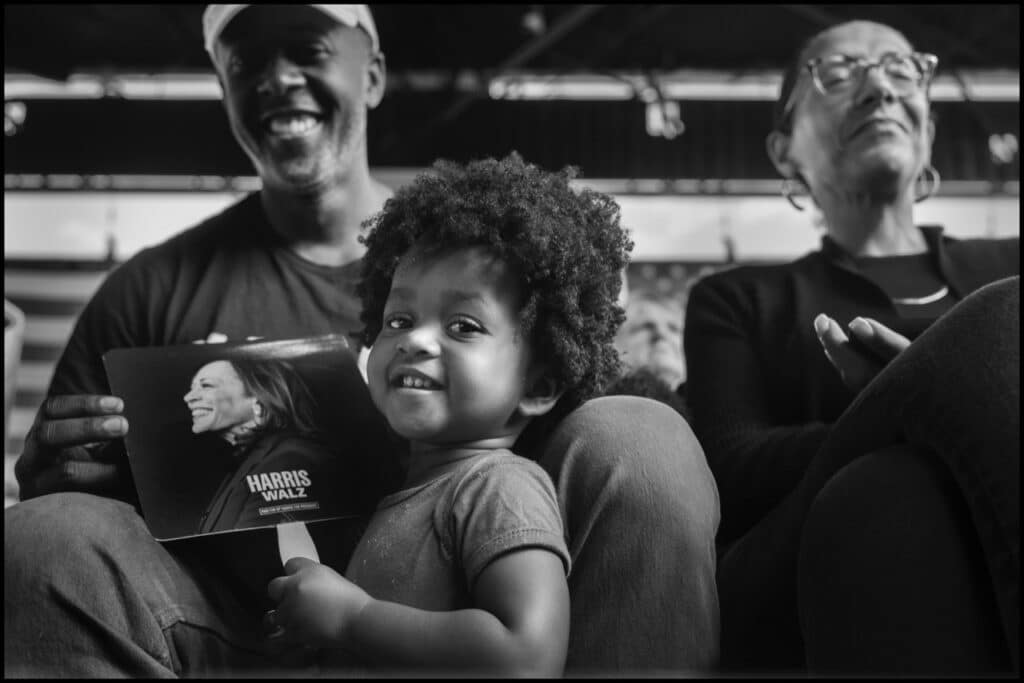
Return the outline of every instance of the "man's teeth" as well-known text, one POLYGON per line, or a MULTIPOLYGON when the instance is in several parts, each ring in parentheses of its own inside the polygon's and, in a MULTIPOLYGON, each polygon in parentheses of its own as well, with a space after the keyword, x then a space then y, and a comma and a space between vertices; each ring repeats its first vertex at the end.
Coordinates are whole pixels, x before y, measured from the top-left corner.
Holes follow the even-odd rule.
POLYGON ((295 115, 284 115, 272 117, 269 122, 269 128, 273 133, 286 136, 296 136, 303 135, 309 132, 317 125, 318 121, 314 116, 306 114, 299 114, 295 115))
POLYGON ((407 388, 436 388, 439 386, 434 382, 420 377, 404 376, 401 379, 401 386, 407 388))

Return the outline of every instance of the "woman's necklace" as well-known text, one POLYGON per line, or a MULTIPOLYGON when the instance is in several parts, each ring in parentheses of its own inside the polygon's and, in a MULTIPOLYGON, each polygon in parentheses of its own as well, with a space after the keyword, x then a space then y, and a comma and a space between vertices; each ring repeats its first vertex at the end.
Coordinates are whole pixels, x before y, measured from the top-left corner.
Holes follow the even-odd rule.
POLYGON ((891 299, 895 304, 905 305, 926 305, 940 300, 946 296, 949 291, 947 286, 942 286, 939 290, 931 294, 920 297, 895 297, 891 299))

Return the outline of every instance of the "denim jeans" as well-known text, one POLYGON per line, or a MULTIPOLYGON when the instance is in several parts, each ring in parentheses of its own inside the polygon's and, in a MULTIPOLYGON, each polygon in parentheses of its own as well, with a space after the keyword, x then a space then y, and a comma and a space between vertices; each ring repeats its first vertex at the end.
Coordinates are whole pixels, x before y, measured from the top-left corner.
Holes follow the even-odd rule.
MULTIPOLYGON (((815 656, 804 651, 805 640, 818 647, 822 634, 803 630, 849 622, 854 616, 839 610, 829 615, 808 601, 831 595, 820 585, 801 585, 805 578, 820 577, 820 571, 809 571, 822 562, 801 548, 809 531, 820 551, 822 537, 836 539, 830 551, 839 551, 851 528, 850 511, 855 505, 873 517, 880 514, 866 481, 906 480, 906 470, 916 468, 921 474, 902 490, 903 504, 894 506, 889 530, 905 529, 905 542, 916 541, 927 533, 938 542, 949 542, 934 555, 966 555, 963 575, 949 580, 948 585, 979 584, 965 588, 984 601, 993 596, 989 608, 970 605, 950 621, 966 631, 995 627, 1009 651, 1003 655, 1011 667, 1019 670, 1020 564, 1019 480, 1020 472, 1019 398, 1020 388, 1019 345, 1020 277, 1012 277, 978 289, 938 320, 882 371, 840 417, 795 491, 719 558, 718 580, 722 623, 722 664, 726 669, 764 672, 803 668, 815 656), (959 516, 943 534, 925 528, 938 522, 930 516, 905 519, 915 509, 937 509, 934 503, 915 499, 936 496, 947 499, 942 509, 959 516), (845 501, 841 507, 818 499, 830 487, 842 487, 845 501), (849 473, 857 486, 841 485, 854 462, 861 471, 849 473), (856 462, 871 454, 868 468, 856 462), (954 526, 967 527, 966 539, 954 526), (914 463, 902 462, 900 457, 913 457, 914 463)), ((881 602, 876 611, 884 618, 886 606, 882 584, 893 574, 954 573, 953 565, 898 566, 901 561, 918 562, 921 556, 891 555, 883 570, 869 551, 854 566, 830 567, 857 577, 849 585, 881 602)), ((908 625, 900 646, 925 652, 930 644, 910 642, 927 636, 926 615, 892 614, 908 625), (923 628, 915 632, 914 616, 923 628)), ((899 595, 891 594, 890 611, 900 609, 899 595)), ((870 667, 870 662, 848 662, 850 669, 870 667)), ((834 577, 833 591, 840 590, 841 579, 834 577)), ((944 606, 955 611, 954 600, 944 606)), ((874 552, 887 553, 882 544, 874 552)))
MULTIPOLYGON (((161 544, 155 541, 132 506, 89 494, 54 494, 18 503, 5 511, 5 674, 9 676, 158 677, 245 674, 308 675, 322 673, 304 650, 272 652, 261 632, 260 617, 267 607, 266 580, 279 572, 271 545, 263 556, 231 564, 216 550, 235 534, 161 544)), ((714 544, 719 518, 718 493, 700 447, 685 421, 665 405, 637 397, 607 397, 588 402, 563 420, 545 446, 540 461, 555 480, 574 567, 569 578, 572 617, 567 671, 636 671, 707 672, 717 661, 718 623, 714 544)), ((361 529, 362 519, 310 524, 322 561, 341 571, 361 529), (323 538, 334 539, 334 548, 324 547, 323 538)))
POLYGON ((715 579, 715 535, 720 519, 718 493, 704 454, 688 424, 671 407, 643 398, 616 396, 592 400, 564 419, 539 460, 555 481, 573 567, 569 577, 571 621, 567 671, 575 673, 627 672, 708 672, 718 665, 718 603, 715 579))

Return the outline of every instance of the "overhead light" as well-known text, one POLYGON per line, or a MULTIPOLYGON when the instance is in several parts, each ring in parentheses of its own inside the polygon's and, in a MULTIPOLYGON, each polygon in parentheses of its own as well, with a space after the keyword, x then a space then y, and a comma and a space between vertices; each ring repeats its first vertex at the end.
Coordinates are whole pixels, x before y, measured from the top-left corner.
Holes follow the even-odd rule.
POLYGON ((538 5, 532 5, 528 11, 523 16, 521 22, 523 29, 533 36, 538 36, 546 32, 547 25, 542 6, 538 5))
POLYGON ((1017 137, 1011 133, 1006 133, 1002 134, 992 134, 989 138, 988 143, 991 156, 994 163, 1004 166, 1011 164, 1017 156, 1019 149, 1017 137))
POLYGON ((671 140, 682 134, 685 130, 685 125, 681 119, 679 103, 671 100, 650 102, 646 103, 646 132, 653 137, 661 137, 671 140))
POLYGON ((24 102, 12 100, 8 101, 4 101, 4 128, 5 136, 11 136, 17 134, 24 124, 27 114, 27 108, 24 102))

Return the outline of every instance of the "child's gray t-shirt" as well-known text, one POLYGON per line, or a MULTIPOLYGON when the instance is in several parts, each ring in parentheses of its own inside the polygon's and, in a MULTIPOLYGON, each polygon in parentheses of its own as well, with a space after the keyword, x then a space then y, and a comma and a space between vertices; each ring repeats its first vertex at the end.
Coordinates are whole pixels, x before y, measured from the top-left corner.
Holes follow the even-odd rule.
POLYGON ((347 567, 345 576, 373 597, 427 610, 454 610, 471 606, 471 588, 483 569, 498 556, 517 549, 542 548, 557 554, 568 573, 570 562, 554 487, 548 474, 537 464, 503 449, 467 460, 465 465, 427 483, 389 495, 381 501, 347 567))

